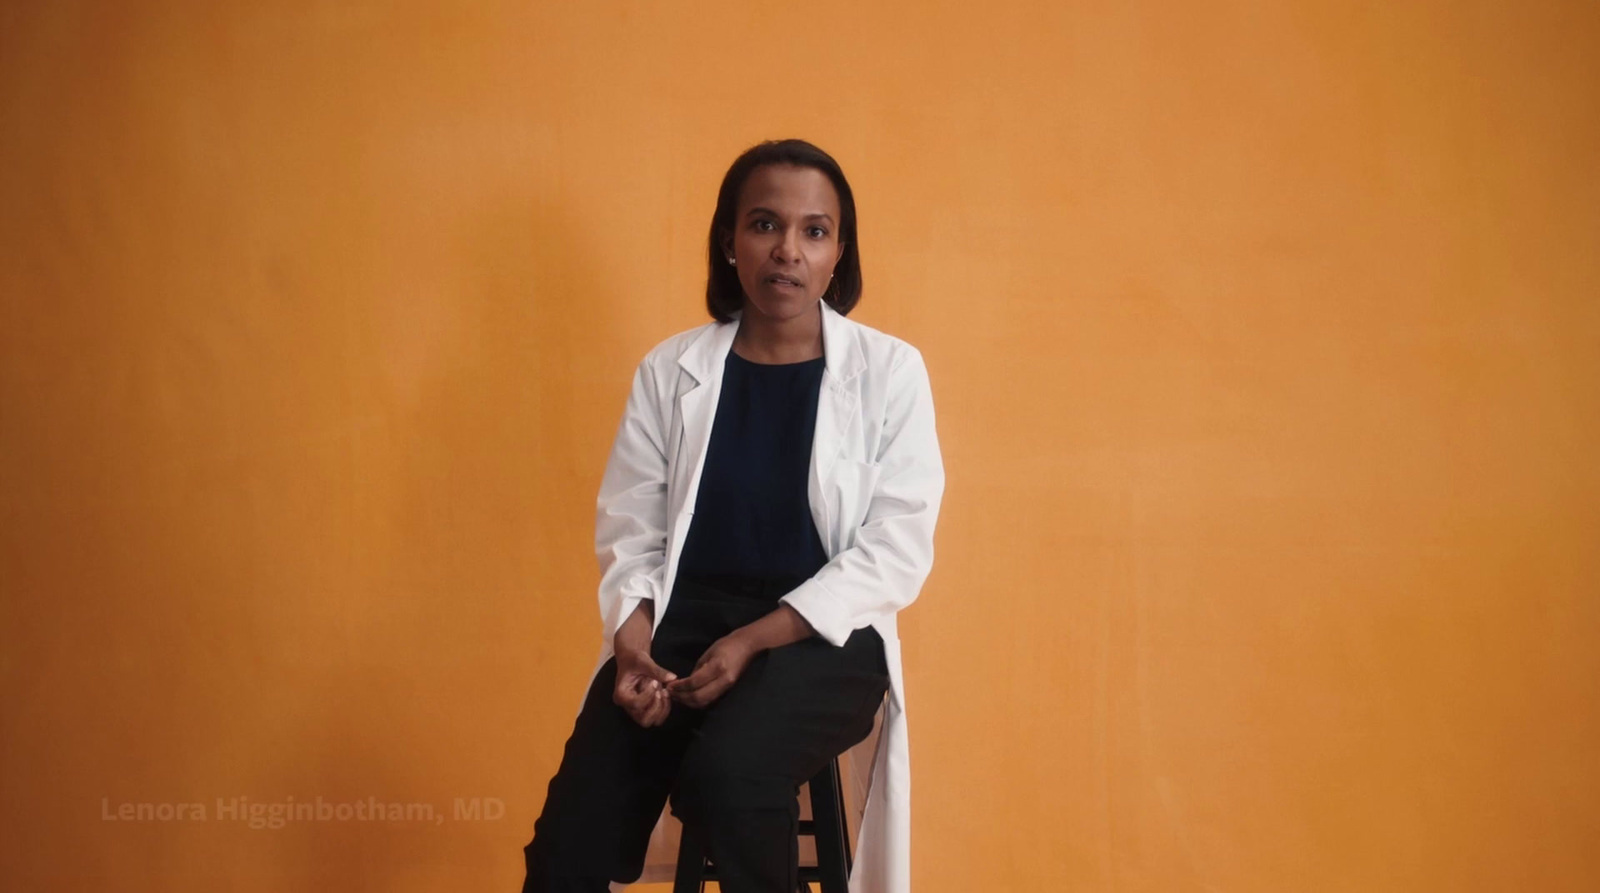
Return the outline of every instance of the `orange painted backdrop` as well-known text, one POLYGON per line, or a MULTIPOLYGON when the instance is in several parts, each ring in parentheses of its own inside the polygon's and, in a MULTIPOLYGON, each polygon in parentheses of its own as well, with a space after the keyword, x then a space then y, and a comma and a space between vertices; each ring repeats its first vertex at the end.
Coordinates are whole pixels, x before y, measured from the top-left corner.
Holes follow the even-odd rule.
POLYGON ((92 3, 52 0, 0 10, 0 437, 4 878, 5 890, 509 890, 598 645, 592 502, 634 362, 659 338, 701 322, 705 231, 721 171, 754 140, 800 134, 838 156, 859 193, 867 289, 858 317, 921 346, 933 377, 950 480, 935 574, 903 620, 914 754, 916 890, 1483 891, 1600 889, 1600 180, 1600 14, 1592 3, 831 3, 92 3), (307 821, 262 830, 217 811, 236 799, 432 804, 449 821, 307 821), (201 802, 206 819, 138 820, 138 808, 201 802), (489 811, 457 820, 453 800, 477 796, 489 811))

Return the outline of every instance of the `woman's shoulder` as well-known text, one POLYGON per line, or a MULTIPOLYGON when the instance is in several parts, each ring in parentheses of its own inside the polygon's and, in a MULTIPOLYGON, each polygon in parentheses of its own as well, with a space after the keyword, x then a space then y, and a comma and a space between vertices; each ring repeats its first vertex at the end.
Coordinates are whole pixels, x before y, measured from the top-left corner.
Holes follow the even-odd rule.
POLYGON ((721 326, 727 324, 709 321, 703 324, 678 332, 660 341, 647 352, 641 361, 641 365, 649 366, 659 371, 672 367, 700 339, 711 335, 721 326))
POLYGON ((914 386, 918 380, 926 378, 926 367, 922 352, 905 338, 840 315, 834 315, 837 331, 847 334, 845 369, 856 368, 863 374, 864 390, 902 391, 914 386))
POLYGON ((854 335, 869 364, 887 362, 893 364, 897 364, 914 355, 920 357, 920 351, 904 338, 884 331, 867 324, 841 316, 840 320, 854 335))

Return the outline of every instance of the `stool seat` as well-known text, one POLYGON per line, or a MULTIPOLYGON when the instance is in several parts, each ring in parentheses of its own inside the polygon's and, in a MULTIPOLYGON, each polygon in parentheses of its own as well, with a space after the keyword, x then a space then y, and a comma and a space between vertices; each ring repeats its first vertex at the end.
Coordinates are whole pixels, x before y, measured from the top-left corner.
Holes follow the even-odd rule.
MULTIPOLYGON (((828 762, 808 783, 812 819, 799 821, 799 835, 813 837, 817 858, 817 866, 800 866, 798 893, 812 893, 811 883, 820 883, 822 893, 848 893, 848 878, 852 861, 841 778, 837 756, 828 762)), ((709 859, 703 830, 684 823, 677 860, 673 893, 703 893, 706 880, 717 880, 716 865, 709 859)))

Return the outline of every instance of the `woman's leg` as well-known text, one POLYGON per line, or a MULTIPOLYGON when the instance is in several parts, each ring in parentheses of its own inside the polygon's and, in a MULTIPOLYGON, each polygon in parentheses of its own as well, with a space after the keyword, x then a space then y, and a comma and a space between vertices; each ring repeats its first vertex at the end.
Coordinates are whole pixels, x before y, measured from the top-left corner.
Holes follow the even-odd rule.
MULTIPOLYGON (((602 666, 590 688, 535 827, 534 840, 524 848, 527 872, 523 893, 606 893, 609 880, 631 882, 641 875, 650 835, 661 813, 688 742, 705 712, 674 704, 665 724, 646 730, 612 701, 616 670, 614 657, 602 666)), ((745 618, 731 616, 720 606, 675 598, 652 639, 651 657, 665 668, 684 676, 707 647, 745 618)))
POLYGON ((614 657, 603 665, 592 684, 565 749, 560 767, 551 782, 532 842, 524 848, 527 870, 523 893, 607 893, 610 880, 632 881, 641 873, 649 836, 664 804, 690 731, 687 716, 671 717, 664 725, 648 729, 640 726, 612 701, 616 669, 614 657))
POLYGON ((728 893, 788 893, 796 889, 797 790, 830 760, 870 734, 874 717, 889 684, 881 637, 871 627, 856 630, 842 648, 814 637, 757 655, 734 686, 709 708, 689 743, 671 796, 674 814, 704 827, 721 888, 728 893))

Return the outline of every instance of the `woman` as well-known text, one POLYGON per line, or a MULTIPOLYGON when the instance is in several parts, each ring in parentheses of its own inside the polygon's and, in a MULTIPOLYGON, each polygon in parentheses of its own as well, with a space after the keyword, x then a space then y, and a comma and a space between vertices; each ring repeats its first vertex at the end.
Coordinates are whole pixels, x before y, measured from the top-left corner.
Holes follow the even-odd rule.
POLYGON ((668 802, 674 815, 703 829, 727 893, 793 893, 796 889, 797 789, 830 759, 867 737, 888 694, 851 880, 856 893, 909 891, 909 771, 895 613, 915 599, 931 566, 933 533, 944 482, 927 374, 920 353, 904 341, 846 319, 862 291, 853 194, 835 160, 807 141, 787 140, 759 144, 738 157, 724 178, 711 226, 707 302, 713 322, 665 340, 641 361, 599 491, 596 537, 604 634, 600 660, 526 853, 526 891, 606 891, 610 880, 632 882, 641 874, 650 835, 668 802))

